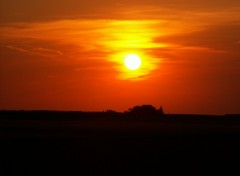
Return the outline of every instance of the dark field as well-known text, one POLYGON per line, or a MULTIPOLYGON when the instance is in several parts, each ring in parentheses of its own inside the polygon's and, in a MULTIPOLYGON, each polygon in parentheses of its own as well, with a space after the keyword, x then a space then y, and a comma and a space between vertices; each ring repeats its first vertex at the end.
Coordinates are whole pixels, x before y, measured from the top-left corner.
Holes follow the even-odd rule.
POLYGON ((164 173, 181 173, 194 175, 198 173, 215 175, 219 173, 227 172, 230 175, 240 175, 240 116, 210 116, 188 115, 165 115, 161 117, 156 115, 135 115, 120 113, 94 113, 72 112, 46 112, 35 111, 31 112, 17 111, 13 112, 3 111, 0 114, 0 137, 1 141, 0 168, 0 175, 114 175, 160 175, 164 173))

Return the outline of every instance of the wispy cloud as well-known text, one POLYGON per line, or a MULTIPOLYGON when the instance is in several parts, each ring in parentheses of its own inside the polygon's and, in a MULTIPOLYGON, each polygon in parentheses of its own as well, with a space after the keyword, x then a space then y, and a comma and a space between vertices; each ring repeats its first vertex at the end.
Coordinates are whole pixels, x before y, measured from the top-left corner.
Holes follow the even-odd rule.
POLYGON ((64 54, 60 51, 44 48, 39 48, 29 47, 25 48, 17 47, 18 46, 7 45, 6 47, 13 50, 23 53, 24 54, 31 55, 35 56, 34 55, 46 57, 56 57, 60 55, 60 56, 64 54))
MULTIPOLYGON (((239 11, 240 3, 238 0, 219 1, 219 0, 180 0, 163 0, 159 1, 155 0, 131 0, 133 1, 125 0, 117 1, 107 0, 103 1, 91 0, 86 1, 80 0, 79 1, 73 0, 68 0, 68 3, 64 0, 35 0, 34 2, 30 0, 25 0, 19 4, 19 0, 3 0, 1 3, 1 16, 0 20, 3 22, 23 22, 50 21, 68 19, 102 19, 121 19, 119 20, 128 19, 150 19, 154 18, 161 19, 172 19, 189 18, 192 17, 186 14, 203 13, 213 14, 222 13, 226 15, 221 17, 224 18, 229 17, 229 14, 233 19, 233 12, 239 11)), ((236 13, 234 18, 237 18, 236 13)), ((208 21, 208 18, 204 19, 208 21)))
POLYGON ((137 77, 141 77, 158 68, 159 63, 163 60, 171 60, 171 54, 176 55, 180 50, 202 52, 208 53, 232 52, 236 51, 240 37, 238 31, 240 30, 238 22, 231 22, 208 24, 204 23, 188 23, 188 20, 179 22, 176 20, 158 20, 153 20, 65 20, 36 23, 17 23, 14 25, 7 25, 0 28, 1 45, 5 45, 10 49, 29 55, 36 55, 56 59, 61 59, 67 62, 74 60, 89 68, 95 68, 100 69, 99 64, 103 67, 104 63, 111 62, 114 68, 121 72, 121 78, 137 77), (122 66, 122 61, 127 53, 136 52, 141 55, 147 64, 147 69, 142 69, 138 75, 132 75, 126 72, 122 66))
POLYGON ((218 24, 206 25, 196 31, 192 32, 176 34, 166 36, 162 36, 156 39, 157 41, 155 42, 166 42, 175 43, 176 45, 180 45, 188 47, 199 47, 206 48, 217 51, 236 52, 237 50, 237 41, 239 40, 240 36, 240 26, 238 22, 232 22, 230 23, 224 23, 218 24))

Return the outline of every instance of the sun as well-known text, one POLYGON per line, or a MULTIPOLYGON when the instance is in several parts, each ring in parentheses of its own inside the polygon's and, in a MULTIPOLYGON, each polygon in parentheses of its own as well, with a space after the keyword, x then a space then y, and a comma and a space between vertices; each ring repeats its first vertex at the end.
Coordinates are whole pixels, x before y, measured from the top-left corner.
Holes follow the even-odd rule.
POLYGON ((141 58, 136 54, 131 54, 127 55, 124 61, 125 66, 130 70, 137 70, 139 67, 140 69, 140 67, 142 63, 141 58))

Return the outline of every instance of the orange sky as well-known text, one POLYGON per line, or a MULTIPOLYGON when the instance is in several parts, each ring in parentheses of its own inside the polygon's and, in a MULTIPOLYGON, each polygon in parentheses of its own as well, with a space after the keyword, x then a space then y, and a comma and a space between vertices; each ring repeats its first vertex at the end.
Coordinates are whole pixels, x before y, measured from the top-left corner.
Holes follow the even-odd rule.
POLYGON ((1 0, 0 6, 0 109, 49 110, 71 110, 100 111, 111 109, 118 111, 123 111, 135 105, 151 104, 157 107, 162 105, 167 113, 192 113, 213 114, 240 113, 240 4, 239 0, 220 1, 214 0, 210 2, 206 0, 159 1, 155 0, 128 1, 124 0, 119 1, 109 0, 102 2, 95 0, 84 1, 78 0, 38 0, 34 1, 26 0, 1 0), (143 64, 139 70, 133 71, 127 70, 123 63, 125 56, 131 53, 135 53, 141 56, 143 64))

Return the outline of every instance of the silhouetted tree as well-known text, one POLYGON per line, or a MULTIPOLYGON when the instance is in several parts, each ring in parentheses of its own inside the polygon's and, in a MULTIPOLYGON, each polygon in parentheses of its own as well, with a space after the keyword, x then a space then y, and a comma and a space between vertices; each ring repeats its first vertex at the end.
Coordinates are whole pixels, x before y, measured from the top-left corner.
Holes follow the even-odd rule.
POLYGON ((116 111, 112 110, 107 110, 106 113, 110 113, 111 114, 116 113, 116 111))
POLYGON ((160 108, 158 110, 160 115, 163 116, 164 115, 164 111, 161 105, 160 108))
POLYGON ((149 117, 149 115, 152 117, 158 117, 156 116, 160 117, 158 116, 162 117, 164 114, 163 108, 161 107, 158 109, 157 110, 154 106, 150 105, 142 105, 140 106, 136 106, 132 108, 128 108, 130 109, 125 113, 129 113, 133 115, 137 115, 139 117, 149 117))
POLYGON ((154 114, 158 111, 157 110, 154 106, 150 105, 144 105, 140 106, 136 106, 132 108, 129 109, 129 112, 135 114, 141 114, 139 115, 144 114, 154 114))

